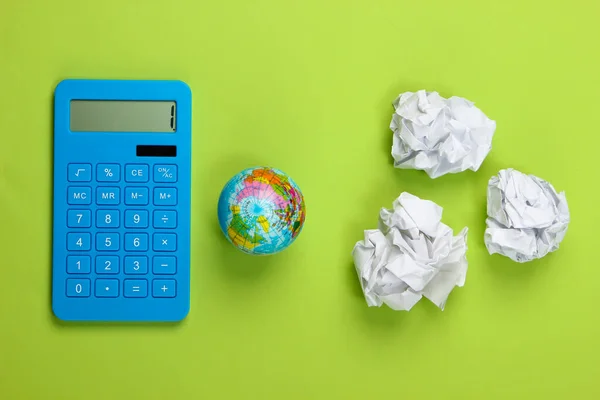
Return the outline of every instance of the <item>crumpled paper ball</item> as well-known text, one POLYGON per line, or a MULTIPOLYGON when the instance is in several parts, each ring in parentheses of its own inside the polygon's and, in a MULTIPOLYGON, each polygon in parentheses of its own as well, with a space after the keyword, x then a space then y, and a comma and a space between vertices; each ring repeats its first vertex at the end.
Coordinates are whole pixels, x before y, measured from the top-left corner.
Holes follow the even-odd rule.
POLYGON ((546 181, 533 175, 528 175, 510 168, 501 170, 497 175, 490 178, 487 190, 487 215, 484 242, 490 254, 501 254, 517 262, 521 263, 541 258, 551 252, 557 250, 565 235, 570 221, 570 215, 566 198, 564 192, 557 193, 553 186, 546 181))
POLYGON ((490 119, 470 101, 460 97, 443 98, 436 92, 428 92, 422 90, 415 92, 406 92, 398 96, 393 103, 395 110, 390 126, 393 134, 392 154, 395 168, 423 170, 433 179, 449 173, 457 173, 467 170, 477 171, 488 154, 491 150, 492 139, 496 128, 496 122, 490 119))
POLYGON ((355 266, 366 301, 369 306, 380 306, 385 303, 390 309, 409 311, 422 297, 426 297, 443 311, 450 292, 457 286, 464 286, 467 270, 467 227, 463 228, 455 237, 451 228, 441 222, 443 208, 428 200, 424 200, 404 191, 393 203, 393 209, 381 208, 378 229, 364 230, 364 240, 356 243, 352 253, 355 266))

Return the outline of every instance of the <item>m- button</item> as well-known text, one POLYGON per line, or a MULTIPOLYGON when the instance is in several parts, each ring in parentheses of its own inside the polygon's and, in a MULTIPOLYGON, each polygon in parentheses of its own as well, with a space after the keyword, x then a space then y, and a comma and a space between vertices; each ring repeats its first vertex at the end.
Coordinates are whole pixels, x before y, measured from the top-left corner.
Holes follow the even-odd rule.
POLYGON ((125 178, 126 182, 133 182, 144 183, 149 181, 149 166, 145 164, 127 164, 125 168, 126 172, 125 173, 125 178))

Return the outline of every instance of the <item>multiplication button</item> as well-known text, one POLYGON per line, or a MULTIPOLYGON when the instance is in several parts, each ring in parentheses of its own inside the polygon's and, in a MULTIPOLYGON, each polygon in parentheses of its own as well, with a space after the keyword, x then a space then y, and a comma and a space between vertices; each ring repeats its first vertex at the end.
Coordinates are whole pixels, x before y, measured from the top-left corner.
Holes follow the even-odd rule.
POLYGON ((158 164, 154 165, 153 172, 153 176, 154 182, 165 183, 173 183, 177 182, 177 166, 170 164, 158 164))
POLYGON ((176 251, 177 247, 177 239, 176 234, 168 233, 162 234, 164 233, 155 233, 153 236, 153 251, 176 251))

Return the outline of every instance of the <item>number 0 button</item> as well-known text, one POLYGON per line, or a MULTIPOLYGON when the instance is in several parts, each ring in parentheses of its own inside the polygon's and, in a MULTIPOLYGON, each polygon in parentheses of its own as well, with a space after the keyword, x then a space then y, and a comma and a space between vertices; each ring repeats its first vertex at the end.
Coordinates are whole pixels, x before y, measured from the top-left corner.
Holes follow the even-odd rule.
POLYGON ((66 284, 66 293, 67 297, 90 297, 90 279, 67 279, 66 284))

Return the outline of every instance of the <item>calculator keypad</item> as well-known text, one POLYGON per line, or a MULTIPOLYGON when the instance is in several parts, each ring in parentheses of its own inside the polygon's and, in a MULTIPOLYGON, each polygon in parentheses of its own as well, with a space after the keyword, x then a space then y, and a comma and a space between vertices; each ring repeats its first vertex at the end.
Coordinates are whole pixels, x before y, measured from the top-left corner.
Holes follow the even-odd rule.
POLYGON ((67 297, 128 298, 172 298, 177 296, 177 236, 176 231, 178 214, 174 208, 177 204, 177 165, 159 164, 77 163, 68 165, 67 213, 65 223, 68 229, 66 244, 68 254, 65 260, 65 268, 68 275, 66 282, 66 293, 67 297))

